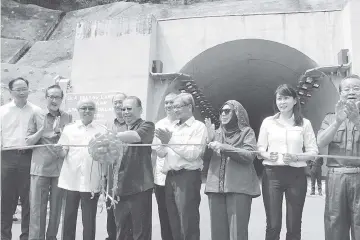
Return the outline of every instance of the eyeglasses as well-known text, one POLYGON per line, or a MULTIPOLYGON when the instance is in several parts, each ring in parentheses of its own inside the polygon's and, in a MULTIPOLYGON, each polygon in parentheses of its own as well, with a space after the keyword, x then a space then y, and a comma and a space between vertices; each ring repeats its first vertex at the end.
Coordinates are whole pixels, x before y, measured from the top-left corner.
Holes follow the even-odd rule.
POLYGON ((48 96, 46 97, 52 100, 60 100, 63 98, 59 96, 48 96))
POLYGON ((340 91, 347 93, 349 93, 352 89, 353 92, 358 93, 360 92, 360 87, 355 87, 351 88, 345 88, 340 91))
POLYGON ((233 110, 229 109, 222 109, 218 112, 220 112, 220 115, 222 115, 222 113, 226 113, 224 114, 227 115, 233 110))
POLYGON ((175 109, 180 109, 185 106, 188 106, 190 104, 187 104, 183 105, 173 105, 172 108, 175 109))
POLYGON ((127 108, 123 108, 121 109, 124 113, 126 110, 130 112, 131 110, 132 112, 132 108, 128 107, 127 108))
POLYGON ((96 109, 93 107, 83 107, 79 108, 79 110, 84 112, 84 111, 88 110, 89 111, 93 111, 96 109))
POLYGON ((13 91, 19 93, 23 92, 27 92, 30 90, 28 89, 13 89, 10 91, 13 91))
POLYGON ((123 103, 123 101, 121 100, 117 101, 114 101, 113 104, 116 105, 122 105, 123 103))

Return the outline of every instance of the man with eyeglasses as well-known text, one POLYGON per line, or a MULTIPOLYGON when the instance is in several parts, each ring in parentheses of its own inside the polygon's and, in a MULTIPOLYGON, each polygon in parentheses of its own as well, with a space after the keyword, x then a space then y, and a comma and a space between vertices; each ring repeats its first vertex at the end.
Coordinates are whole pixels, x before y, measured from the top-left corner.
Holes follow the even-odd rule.
MULTIPOLYGON (((123 118, 122 114, 122 110, 123 102, 126 98, 126 94, 122 93, 118 93, 114 95, 112 101, 115 115, 116 115, 115 119, 110 123, 108 123, 107 128, 115 132, 123 132, 127 130, 127 126, 123 118)), ((111 202, 108 198, 106 202, 107 210, 107 226, 108 238, 105 240, 116 240, 116 225, 113 206, 111 208, 111 202)), ((132 240, 131 217, 130 219, 130 215, 124 222, 125 224, 124 231, 122 231, 120 239, 125 240, 132 240)), ((108 173, 106 177, 107 191, 112 196, 113 186, 113 166, 108 166, 108 173)))
POLYGON ((187 93, 180 93, 174 100, 173 107, 175 115, 178 120, 172 131, 165 129, 156 129, 155 134, 163 144, 189 144, 187 145, 176 145, 162 146, 157 152, 159 157, 166 157, 163 170, 167 174, 165 182, 165 195, 167 208, 172 234, 174 240, 200 240, 200 234, 199 224, 200 218, 199 213, 201 181, 201 171, 203 167, 203 161, 202 159, 208 139, 208 133, 205 124, 195 119, 193 115, 195 107, 194 100, 191 94, 187 93))
POLYGON ((328 154, 333 155, 338 155, 338 158, 327 158, 328 173, 326 181, 326 194, 324 219, 325 231, 325 240, 350 240, 350 231, 353 239, 360 239, 360 159, 344 159, 340 156, 355 156, 360 158, 360 116, 359 112, 360 102, 360 77, 356 75, 350 75, 342 80, 339 86, 340 98, 335 107, 335 113, 327 114, 318 133, 317 141, 319 148, 328 147, 328 154))
MULTIPOLYGON (((161 228, 161 234, 162 240, 171 240, 173 239, 169 222, 169 218, 165 198, 165 183, 166 175, 162 172, 163 170, 165 158, 160 158, 162 157, 157 156, 154 165, 153 163, 154 172, 155 194, 158 205, 158 210, 161 228)), ((155 124, 155 129, 167 129, 171 131, 174 126, 176 121, 176 117, 174 113, 173 106, 174 98, 178 95, 174 93, 170 93, 166 95, 164 100, 165 106, 166 117, 162 119, 155 124)), ((154 137, 153 144, 161 144, 161 141, 156 137, 154 137)), ((156 145, 152 147, 155 152, 160 148, 160 145, 156 146, 156 145)))
POLYGON ((64 160, 60 174, 58 184, 59 188, 65 189, 65 204, 63 222, 63 239, 70 240, 75 240, 76 234, 77 217, 78 213, 79 203, 81 204, 83 229, 83 239, 90 240, 95 240, 97 205, 101 189, 101 183, 106 172, 106 170, 98 161, 94 161, 88 151, 88 145, 93 138, 98 134, 102 134, 106 133, 106 127, 93 121, 96 113, 96 105, 94 101, 89 99, 83 99, 78 102, 77 107, 80 119, 71 124, 66 125, 62 132, 61 136, 58 142, 59 146, 58 153, 64 160), (79 147, 75 145, 83 145, 86 147, 79 147))
MULTIPOLYGON (((116 182, 114 181, 115 188, 114 189, 116 197, 119 200, 115 207, 114 211, 117 230, 117 240, 122 240, 123 233, 127 231, 129 217, 133 236, 133 239, 140 240, 150 240, 152 232, 152 195, 154 183, 153 172, 151 160, 151 155, 152 151, 151 146, 124 146, 124 154, 120 165, 114 165, 114 175, 118 176, 116 182)), ((154 123, 141 119, 142 109, 142 104, 140 98, 133 96, 129 96, 123 101, 122 110, 122 115, 128 129, 123 132, 118 132, 116 136, 124 143, 133 144, 152 144, 154 133, 155 128, 154 123)))
MULTIPOLYGON (((58 180, 63 161, 64 159, 57 154, 57 149, 52 146, 46 146, 44 147, 38 147, 33 149, 30 174, 31 174, 30 195, 30 217, 29 240, 47 239, 48 240, 56 240, 60 220, 63 196, 62 191, 58 186, 58 180), (49 197, 50 193, 50 213, 47 230, 45 237, 45 233, 47 214, 47 208, 49 197)), ((57 144, 63 128, 72 121, 72 116, 60 109, 64 94, 59 85, 52 85, 46 89, 45 98, 47 108, 32 115, 29 122, 26 141, 28 145, 51 144, 57 144)))
POLYGON ((28 101, 29 87, 29 81, 23 78, 17 78, 10 81, 8 85, 13 100, 10 102, 0 107, 1 135, 1 213, 1 240, 12 240, 12 229, 13 217, 18 201, 19 196, 21 203, 21 231, 20 240, 27 240, 29 233, 29 223, 30 213, 29 200, 30 178, 30 169, 32 150, 22 148, 27 145, 25 141, 27 128, 30 119, 33 113, 42 111, 41 109, 28 101), (7 147, 16 147, 19 149, 13 150, 3 150, 7 147))

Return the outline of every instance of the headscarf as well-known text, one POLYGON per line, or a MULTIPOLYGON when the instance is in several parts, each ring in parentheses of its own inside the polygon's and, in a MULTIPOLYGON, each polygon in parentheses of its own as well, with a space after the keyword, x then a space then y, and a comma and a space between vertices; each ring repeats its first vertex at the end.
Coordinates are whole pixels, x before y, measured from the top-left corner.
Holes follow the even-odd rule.
POLYGON ((221 133, 221 141, 222 143, 226 143, 230 145, 237 145, 239 140, 241 136, 241 131, 245 128, 250 126, 247 112, 245 109, 238 101, 234 100, 228 100, 222 105, 221 110, 225 105, 229 105, 233 110, 232 109, 233 113, 231 120, 225 125, 221 124, 219 130, 221 133))

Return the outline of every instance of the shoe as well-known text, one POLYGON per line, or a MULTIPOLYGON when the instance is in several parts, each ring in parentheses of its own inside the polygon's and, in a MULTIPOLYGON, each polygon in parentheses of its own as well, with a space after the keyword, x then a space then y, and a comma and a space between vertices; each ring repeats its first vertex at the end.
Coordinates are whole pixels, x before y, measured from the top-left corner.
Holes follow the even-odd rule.
POLYGON ((323 195, 321 190, 319 190, 319 196, 322 196, 323 195))
POLYGON ((15 222, 19 220, 14 214, 13 216, 13 220, 12 218, 13 222, 15 222))
POLYGON ((315 192, 311 192, 310 195, 315 195, 315 192))

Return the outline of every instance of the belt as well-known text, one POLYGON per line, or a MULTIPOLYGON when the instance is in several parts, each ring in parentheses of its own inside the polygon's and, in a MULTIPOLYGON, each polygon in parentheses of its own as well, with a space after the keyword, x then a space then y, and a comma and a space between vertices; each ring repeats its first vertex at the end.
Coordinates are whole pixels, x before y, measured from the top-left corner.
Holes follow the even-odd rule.
POLYGON ((360 173, 360 167, 332 167, 327 170, 331 173, 360 173))
POLYGON ((16 154, 19 155, 23 155, 31 153, 33 151, 30 149, 18 149, 14 150, 8 150, 11 151, 16 154))
POLYGON ((171 175, 172 176, 180 174, 184 172, 191 171, 200 171, 198 172, 202 171, 200 169, 192 170, 185 169, 181 169, 179 170, 169 170, 167 173, 167 175, 171 175))

